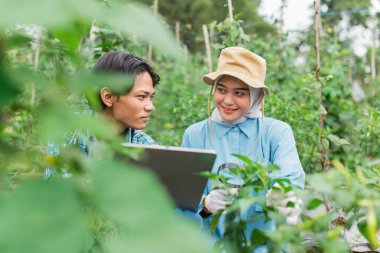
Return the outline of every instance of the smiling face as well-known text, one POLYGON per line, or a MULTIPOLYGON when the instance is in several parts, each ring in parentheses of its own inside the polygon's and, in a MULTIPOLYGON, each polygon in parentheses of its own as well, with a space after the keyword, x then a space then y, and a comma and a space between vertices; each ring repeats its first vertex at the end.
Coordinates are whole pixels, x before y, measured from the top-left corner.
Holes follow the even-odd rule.
POLYGON ((216 106, 221 115, 224 120, 229 121, 237 120, 249 111, 250 107, 250 94, 248 86, 240 80, 234 77, 225 75, 217 82, 214 98, 216 106))
POLYGON ((109 90, 102 89, 101 93, 101 97, 106 107, 103 112, 113 120, 120 126, 123 132, 126 128, 131 128, 139 130, 145 128, 150 116, 150 114, 154 108, 152 100, 155 93, 151 76, 146 72, 142 72, 136 76, 133 88, 128 94, 117 96, 112 94, 109 90))

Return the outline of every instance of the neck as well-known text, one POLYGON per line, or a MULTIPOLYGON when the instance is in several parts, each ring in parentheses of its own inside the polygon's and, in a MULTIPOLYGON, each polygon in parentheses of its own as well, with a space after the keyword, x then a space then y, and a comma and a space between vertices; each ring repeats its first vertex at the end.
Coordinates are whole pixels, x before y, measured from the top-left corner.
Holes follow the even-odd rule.
POLYGON ((116 120, 113 116, 112 112, 109 110, 105 109, 99 113, 96 113, 96 116, 103 115, 108 119, 117 127, 117 133, 121 135, 127 131, 128 131, 129 127, 116 120))

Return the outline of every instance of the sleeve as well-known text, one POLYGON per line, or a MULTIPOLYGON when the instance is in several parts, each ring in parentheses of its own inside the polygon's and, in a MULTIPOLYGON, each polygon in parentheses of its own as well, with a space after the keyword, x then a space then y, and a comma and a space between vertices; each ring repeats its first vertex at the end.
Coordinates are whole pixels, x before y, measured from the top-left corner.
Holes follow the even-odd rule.
POLYGON ((294 138, 292 130, 290 126, 286 124, 283 128, 276 128, 276 130, 273 134, 270 145, 271 151, 271 162, 277 165, 280 169, 272 172, 273 177, 274 179, 283 178, 289 179, 292 185, 299 188, 304 188, 305 174, 300 161, 296 147, 295 138, 294 138))
POLYGON ((187 129, 184 133, 181 144, 181 147, 191 148, 189 136, 187 129))
POLYGON ((48 179, 52 177, 53 176, 55 172, 55 168, 57 157, 59 153, 59 149, 57 144, 50 142, 48 144, 46 155, 46 162, 47 164, 44 170, 44 179, 48 179))

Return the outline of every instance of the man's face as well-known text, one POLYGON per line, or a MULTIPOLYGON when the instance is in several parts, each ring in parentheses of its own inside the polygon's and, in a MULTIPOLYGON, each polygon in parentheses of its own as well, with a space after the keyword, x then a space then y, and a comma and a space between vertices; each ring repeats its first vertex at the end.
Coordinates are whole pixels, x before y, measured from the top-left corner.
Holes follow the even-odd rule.
POLYGON ((151 77, 147 72, 143 72, 136 76, 133 88, 128 94, 115 97, 114 101, 110 109, 110 113, 107 113, 123 128, 121 129, 131 128, 139 130, 145 128, 150 116, 150 114, 154 108, 152 101, 152 99, 155 93, 154 92, 153 82, 151 77))

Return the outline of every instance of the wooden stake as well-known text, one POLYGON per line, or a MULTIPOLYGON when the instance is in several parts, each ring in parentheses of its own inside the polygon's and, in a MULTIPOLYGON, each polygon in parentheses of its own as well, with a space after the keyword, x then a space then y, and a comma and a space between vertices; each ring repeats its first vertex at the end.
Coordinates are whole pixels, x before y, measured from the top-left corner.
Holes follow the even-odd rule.
POLYGON ((185 60, 186 64, 188 61, 188 49, 187 45, 184 45, 185 60))
MULTIPOLYGON (((148 53, 148 54, 147 58, 149 63, 153 62, 152 61, 152 42, 149 42, 148 53)), ((155 17, 157 17, 158 11, 158 0, 154 0, 153 5, 154 13, 155 17)))
POLYGON ((373 39, 372 43, 371 56, 371 79, 374 80, 376 79, 376 26, 374 25, 372 32, 373 39))
POLYGON ((326 151, 323 140, 323 132, 325 117, 325 112, 323 104, 323 93, 322 95, 323 87, 322 83, 320 80, 320 53, 319 42, 321 25, 319 0, 315 0, 314 2, 315 14, 315 24, 316 40, 315 44, 316 54, 316 80, 320 83, 319 96, 320 120, 319 118, 320 135, 319 136, 321 148, 321 163, 322 171, 327 171, 326 151))
POLYGON ((282 0, 281 6, 280 9, 280 33, 282 34, 284 31, 284 20, 285 16, 284 15, 285 9, 287 5, 287 0, 282 0))
POLYGON ((212 61, 210 45, 209 41, 209 37, 208 30, 206 25, 203 25, 203 31, 205 43, 207 55, 208 69, 209 74, 211 71, 212 73, 212 61))
POLYGON ((210 39, 210 45, 213 45, 215 40, 215 26, 213 25, 210 26, 210 31, 209 35, 210 39))
MULTIPOLYGON (((34 72, 37 76, 38 70, 39 58, 40 52, 40 48, 41 30, 38 34, 38 37, 36 42, 37 46, 34 53, 33 65, 34 69, 34 72)), ((35 84, 36 83, 32 82, 31 93, 31 97, 30 104, 32 107, 35 105, 36 95, 36 91, 35 84)))
POLYGON ((232 0, 228 0, 228 3, 229 17, 231 23, 234 19, 233 16, 232 4, 232 0))
POLYGON ((175 26, 175 31, 177 43, 180 44, 180 22, 178 21, 176 21, 175 26))

